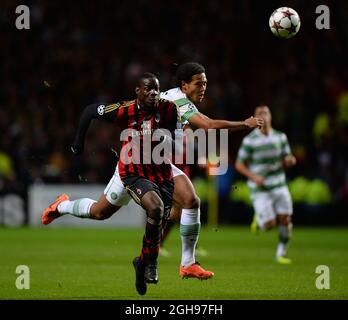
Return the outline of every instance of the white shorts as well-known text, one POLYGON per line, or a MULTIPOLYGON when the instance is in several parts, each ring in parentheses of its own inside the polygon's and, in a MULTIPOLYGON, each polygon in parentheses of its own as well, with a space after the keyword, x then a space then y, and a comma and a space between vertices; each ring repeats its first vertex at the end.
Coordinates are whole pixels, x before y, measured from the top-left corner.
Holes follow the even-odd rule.
POLYGON ((286 186, 266 192, 259 192, 252 194, 251 198, 252 200, 257 222, 262 229, 267 222, 275 219, 277 214, 292 215, 293 211, 292 199, 289 190, 287 186, 286 186))
POLYGON ((128 204, 131 199, 130 195, 127 192, 119 175, 118 166, 117 164, 114 174, 110 180, 104 191, 104 195, 105 194, 108 201, 113 205, 118 206, 120 207, 128 204))
MULTIPOLYGON (((117 164, 114 174, 110 180, 104 191, 104 193, 109 203, 113 205, 118 206, 120 207, 128 204, 131 199, 130 195, 127 192, 125 188, 119 175, 118 166, 117 164)), ((173 177, 181 175, 185 175, 185 173, 174 165, 172 164, 173 177)))

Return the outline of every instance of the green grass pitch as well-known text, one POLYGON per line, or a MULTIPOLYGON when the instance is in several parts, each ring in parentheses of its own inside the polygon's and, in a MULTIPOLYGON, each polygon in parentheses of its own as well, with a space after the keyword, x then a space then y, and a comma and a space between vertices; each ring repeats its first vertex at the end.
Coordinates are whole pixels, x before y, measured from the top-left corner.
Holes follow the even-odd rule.
POLYGON ((348 299, 348 228, 295 228, 289 254, 293 261, 292 265, 279 265, 274 262, 274 256, 277 239, 276 231, 253 236, 247 227, 235 227, 201 228, 200 245, 209 251, 209 256, 198 259, 203 266, 215 272, 215 278, 205 281, 194 279, 181 279, 178 275, 181 245, 178 229, 173 229, 165 247, 173 253, 169 258, 159 257, 159 284, 149 286, 146 296, 139 296, 134 287, 135 276, 131 261, 140 251, 143 230, 139 229, 128 230, 122 229, 69 229, 45 228, 31 229, 27 228, 17 229, 0 228, 0 299, 116 299, 120 300, 149 299, 273 299, 348 299), (27 265, 30 269, 30 290, 18 290, 15 285, 17 275, 15 271, 18 265, 27 265), (317 265, 327 265, 330 269, 330 290, 318 290, 315 285, 318 276, 315 272, 317 265))

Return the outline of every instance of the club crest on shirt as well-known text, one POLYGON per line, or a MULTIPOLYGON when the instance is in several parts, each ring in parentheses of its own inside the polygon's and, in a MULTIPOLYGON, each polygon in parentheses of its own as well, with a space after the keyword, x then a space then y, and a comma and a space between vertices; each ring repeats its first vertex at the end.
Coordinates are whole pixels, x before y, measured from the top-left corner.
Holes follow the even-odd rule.
POLYGON ((189 104, 188 109, 190 111, 195 111, 195 107, 196 109, 195 105, 191 104, 189 104))
POLYGON ((139 195, 143 194, 142 193, 141 189, 137 188, 136 190, 138 194, 139 195))
POLYGON ((158 123, 160 122, 160 115, 158 112, 155 116, 155 122, 158 123))

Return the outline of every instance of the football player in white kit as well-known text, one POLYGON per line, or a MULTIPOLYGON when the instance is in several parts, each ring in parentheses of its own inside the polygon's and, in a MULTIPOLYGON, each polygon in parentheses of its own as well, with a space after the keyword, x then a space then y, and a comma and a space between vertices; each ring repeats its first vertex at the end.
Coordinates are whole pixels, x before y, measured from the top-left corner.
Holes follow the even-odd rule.
MULTIPOLYGON (((263 122, 262 118, 251 117, 243 121, 213 120, 198 111, 197 106, 203 100, 207 86, 207 79, 204 67, 197 62, 189 62, 179 66, 176 73, 176 87, 160 94, 162 98, 173 101, 179 109, 183 125, 190 124, 198 128, 209 129, 228 129, 232 131, 254 128, 262 126, 263 122)), ((195 259, 195 251, 200 231, 200 201, 190 180, 182 170, 172 165, 174 180, 174 192, 173 197, 174 201, 172 211, 181 211, 180 226, 180 231, 182 243, 182 256, 178 274, 184 278, 210 279, 215 274, 203 268, 195 259)), ((95 201, 87 198, 70 201, 66 194, 60 195, 52 205, 44 210, 42 217, 42 224, 50 224, 54 219, 66 214, 73 215, 82 218, 87 218, 101 220, 108 218, 116 212, 121 207, 127 204, 131 199, 123 185, 116 168, 115 172, 99 200, 95 201)), ((75 140, 71 150, 76 154, 80 154, 83 150, 83 144, 75 140)), ((107 104, 104 111, 113 110, 107 104)))
POLYGON ((264 118, 264 126, 260 129, 255 129, 243 139, 242 143, 239 150, 236 162, 236 170, 248 178, 248 185, 255 213, 252 226, 252 230, 258 227, 263 230, 269 230, 276 226, 279 228, 279 241, 276 253, 276 261, 281 264, 290 264, 291 260, 287 256, 287 246, 291 236, 292 227, 291 216, 293 212, 292 199, 286 183, 286 178, 284 169, 292 166, 296 164, 296 159, 291 152, 287 137, 284 133, 272 128, 271 121, 271 113, 268 106, 262 105, 255 108, 255 116, 264 118))

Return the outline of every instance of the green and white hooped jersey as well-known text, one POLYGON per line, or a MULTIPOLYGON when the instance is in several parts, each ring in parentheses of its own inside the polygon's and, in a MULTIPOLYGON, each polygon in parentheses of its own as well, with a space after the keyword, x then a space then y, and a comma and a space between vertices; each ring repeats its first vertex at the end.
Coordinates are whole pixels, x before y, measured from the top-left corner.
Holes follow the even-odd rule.
POLYGON ((255 174, 264 177, 264 187, 260 188, 252 181, 248 179, 248 186, 251 193, 272 190, 286 185, 286 178, 283 166, 282 159, 285 155, 290 155, 291 151, 286 134, 277 130, 271 129, 268 135, 264 135, 259 129, 254 129, 251 133, 246 136, 243 140, 238 153, 237 159, 242 162, 248 165, 249 170, 255 174))
POLYGON ((176 104, 179 109, 182 122, 183 125, 186 125, 188 123, 188 119, 193 115, 199 113, 198 109, 197 108, 187 97, 185 93, 183 93, 179 87, 168 90, 168 91, 164 92, 160 92, 160 98, 172 101, 176 104))

